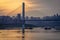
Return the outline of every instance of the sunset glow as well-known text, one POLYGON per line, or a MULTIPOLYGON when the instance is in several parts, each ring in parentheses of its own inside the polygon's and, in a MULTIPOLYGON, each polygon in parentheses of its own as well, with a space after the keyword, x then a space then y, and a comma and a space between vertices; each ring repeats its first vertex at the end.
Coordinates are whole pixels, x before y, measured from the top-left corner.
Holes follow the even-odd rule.
MULTIPOLYGON (((0 11, 2 9, 6 9, 4 11, 8 14, 10 12, 14 10, 19 7, 21 7, 17 10, 16 11, 16 12, 20 12, 21 14, 22 8, 22 4, 23 0, 0 0, 0 11)), ((24 0, 26 7, 25 9, 27 10, 25 11, 29 11, 29 8, 33 6, 34 5, 30 4, 30 2, 26 0, 24 0)))

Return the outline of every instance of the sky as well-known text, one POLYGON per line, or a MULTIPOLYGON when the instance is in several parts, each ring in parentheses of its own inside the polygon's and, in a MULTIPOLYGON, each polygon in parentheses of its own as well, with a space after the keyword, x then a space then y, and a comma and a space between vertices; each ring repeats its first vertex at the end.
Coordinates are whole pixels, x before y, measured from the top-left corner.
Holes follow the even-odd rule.
MULTIPOLYGON (((26 13, 25 11, 26 15, 27 16, 33 16, 37 17, 50 16, 58 13, 60 16, 60 0, 24 0, 26 7, 25 6, 26 13)), ((9 14, 9 17, 10 16, 15 15, 20 12, 21 14, 22 12, 21 13, 22 9, 22 0, 0 0, 0 15, 5 15, 9 14), (17 8, 17 7, 21 7, 20 8, 11 14, 10 15, 9 13, 17 8)))

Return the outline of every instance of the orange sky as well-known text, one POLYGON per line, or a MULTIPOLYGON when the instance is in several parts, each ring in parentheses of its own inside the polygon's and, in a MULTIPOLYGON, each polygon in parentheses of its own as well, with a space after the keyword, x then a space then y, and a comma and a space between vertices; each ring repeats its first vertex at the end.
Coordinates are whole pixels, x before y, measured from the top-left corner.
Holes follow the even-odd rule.
MULTIPOLYGON (((55 14, 58 13, 60 14, 60 0, 24 0, 24 1, 26 5, 25 4, 26 8, 25 7, 26 11, 26 16, 32 16, 39 17, 48 16, 46 15, 50 16, 55 14)), ((14 12, 12 13, 14 14, 9 14, 11 17, 11 15, 15 15, 20 12, 21 14, 22 8, 21 10, 22 6, 22 0, 0 0, 0 15, 6 15, 17 8, 17 7, 21 7, 19 9, 14 12)))
MULTIPOLYGON (((19 11, 21 12, 21 8, 22 8, 22 0, 0 0, 0 11, 1 9, 4 10, 4 12, 6 12, 7 14, 13 10, 20 6, 20 8, 18 10, 16 10, 17 13, 19 11), (5 10, 4 10, 5 9, 5 10)), ((26 5, 26 11, 29 11, 29 9, 34 5, 30 2, 27 0, 24 1, 26 5)))

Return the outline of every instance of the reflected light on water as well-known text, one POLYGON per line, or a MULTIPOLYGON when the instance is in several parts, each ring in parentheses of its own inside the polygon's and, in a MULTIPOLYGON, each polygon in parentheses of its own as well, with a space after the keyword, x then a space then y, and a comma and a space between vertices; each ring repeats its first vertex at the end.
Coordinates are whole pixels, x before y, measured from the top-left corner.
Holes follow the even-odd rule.
POLYGON ((27 30, 29 31, 25 30, 25 35, 23 39, 22 35, 22 31, 20 30, 0 30, 0 40, 60 40, 60 32, 50 31, 46 31, 41 29, 37 30, 36 28, 36 30, 34 29, 32 30, 27 30), (38 32, 37 33, 37 31, 38 31, 38 32), (40 32, 39 33, 39 31, 40 31, 40 32))
POLYGON ((18 39, 22 40, 21 39, 22 34, 21 33, 17 33, 17 30, 0 30, 0 40, 20 40, 18 39))
POLYGON ((26 32, 24 38, 22 36, 22 32, 18 30, 0 30, 0 40, 23 40, 30 37, 26 32), (25 39, 25 37, 26 37, 26 38, 25 39))

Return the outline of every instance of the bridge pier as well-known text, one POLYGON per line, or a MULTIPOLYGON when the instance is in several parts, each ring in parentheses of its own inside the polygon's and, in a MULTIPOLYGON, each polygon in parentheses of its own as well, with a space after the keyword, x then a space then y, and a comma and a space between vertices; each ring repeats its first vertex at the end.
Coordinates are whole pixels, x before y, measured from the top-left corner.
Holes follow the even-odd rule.
POLYGON ((23 1, 22 6, 22 40, 25 38, 25 3, 23 1))

